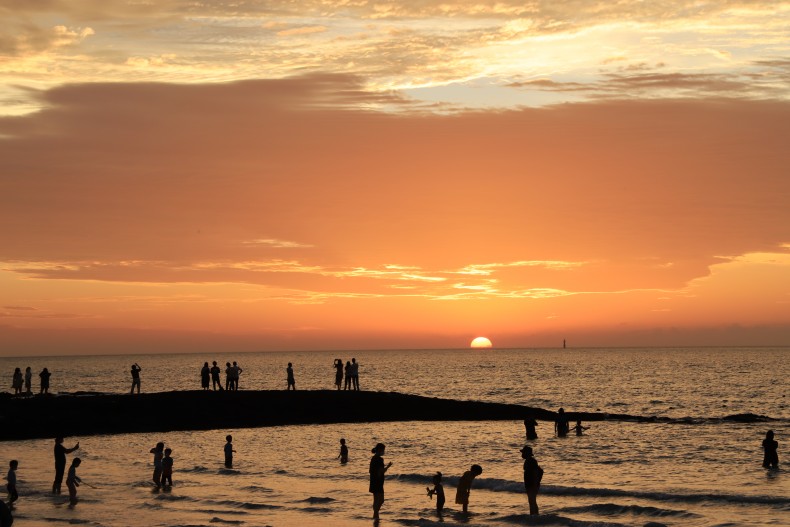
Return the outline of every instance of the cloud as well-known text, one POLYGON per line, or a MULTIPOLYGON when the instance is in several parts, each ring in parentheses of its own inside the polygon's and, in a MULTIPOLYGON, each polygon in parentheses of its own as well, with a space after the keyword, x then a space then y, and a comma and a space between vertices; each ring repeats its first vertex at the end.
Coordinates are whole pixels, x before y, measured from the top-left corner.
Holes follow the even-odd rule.
POLYGON ((537 90, 561 93, 582 93, 598 99, 660 98, 686 98, 701 99, 707 97, 784 99, 790 95, 790 84, 784 82, 778 83, 775 71, 782 67, 781 62, 755 62, 754 66, 724 73, 696 73, 662 72, 643 64, 633 65, 622 68, 618 72, 602 73, 599 79, 587 82, 553 80, 545 78, 511 82, 508 86, 519 89, 537 90))
POLYGON ((281 37, 296 36, 308 35, 325 32, 329 29, 325 26, 305 26, 301 27, 298 27, 280 30, 276 34, 281 37))
POLYGON ((0 58, 7 57, 33 55, 48 52, 75 45, 96 33, 91 27, 69 27, 62 25, 47 27, 41 27, 28 22, 18 24, 10 23, 0 30, 0 58))
MULTIPOLYGON (((719 256, 775 250, 790 239, 790 213, 780 197, 790 195, 786 169, 790 162, 783 140, 790 135, 790 104, 779 101, 722 100, 614 101, 495 112, 464 112, 448 115, 413 112, 395 114, 357 109, 373 104, 409 105, 401 96, 366 91, 356 76, 310 75, 294 78, 209 85, 135 84, 89 84, 65 86, 38 94, 46 110, 25 116, 0 118, 0 223, 0 261, 15 274, 38 278, 138 283, 241 283, 326 294, 385 294, 399 291, 421 296, 453 294, 456 283, 503 295, 532 296, 555 293, 675 290, 706 274, 719 256)), ((695 78, 643 77, 630 83, 696 83, 695 78)))

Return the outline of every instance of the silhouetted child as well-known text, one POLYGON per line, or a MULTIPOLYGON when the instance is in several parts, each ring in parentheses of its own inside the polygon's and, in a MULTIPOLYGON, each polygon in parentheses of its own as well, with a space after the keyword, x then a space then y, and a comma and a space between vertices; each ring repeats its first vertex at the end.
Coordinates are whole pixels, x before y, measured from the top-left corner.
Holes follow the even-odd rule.
POLYGON ((161 482, 163 466, 164 442, 159 442, 150 451, 154 456, 153 463, 154 461, 154 470, 153 474, 152 479, 158 490, 161 486, 162 482, 161 482))
POLYGON ((173 458, 171 457, 172 449, 166 448, 164 451, 164 457, 162 460, 162 484, 165 485, 172 486, 173 484, 172 478, 173 466, 173 458))
POLYGON ((577 420, 576 425, 572 428, 575 432, 576 436, 582 436, 584 430, 588 430, 589 428, 590 427, 585 427, 581 425, 581 420, 577 420))
POLYGON ((12 460, 9 464, 10 467, 7 476, 7 487, 9 498, 9 505, 12 505, 18 498, 18 494, 16 486, 16 472, 18 465, 18 460, 12 460))
POLYGON ((233 449, 232 440, 232 435, 226 435, 226 443, 224 447, 225 461, 225 466, 228 468, 232 468, 233 464, 233 455, 236 451, 233 449))
POLYGON ((81 460, 79 457, 75 457, 72 461, 67 477, 66 482, 69 492, 69 500, 72 505, 76 504, 77 500, 77 487, 81 484, 81 479, 76 475, 76 470, 81 464, 81 460))
POLYGON ((432 479, 434 486, 434 488, 427 487, 427 493, 429 498, 431 498, 435 495, 437 499, 436 504, 436 509, 438 514, 442 514, 445 501, 445 496, 443 487, 442 482, 442 472, 437 472, 432 479))
POLYGON ((774 432, 770 430, 766 432, 766 436, 762 443, 764 451, 764 456, 763 467, 768 468, 778 468, 778 442, 774 440, 774 432))
POLYGON ((296 390, 295 385, 295 381, 292 363, 289 362, 287 368, 287 390, 293 389, 294 391, 296 390))
POLYGON ((463 506, 463 512, 467 512, 470 492, 472 483, 475 477, 482 474, 482 469, 479 465, 475 464, 471 466, 470 470, 464 473, 459 480, 458 485, 455 502, 463 506))
POLYGON ((340 438, 340 452, 338 458, 339 458, 341 463, 344 464, 348 462, 348 453, 349 453, 347 445, 346 447, 346 442, 344 438, 340 438))

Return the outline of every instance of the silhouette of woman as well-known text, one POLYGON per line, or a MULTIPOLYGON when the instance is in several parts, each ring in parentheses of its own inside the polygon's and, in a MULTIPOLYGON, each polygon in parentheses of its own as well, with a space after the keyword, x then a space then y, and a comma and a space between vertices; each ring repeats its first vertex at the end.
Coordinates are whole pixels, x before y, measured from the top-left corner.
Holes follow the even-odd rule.
POLYGON ((204 362, 204 366, 201 370, 201 386, 203 390, 209 390, 210 386, 210 370, 208 362, 204 362))
POLYGON ((25 391, 27 395, 33 394, 31 389, 32 383, 32 372, 31 367, 27 366, 25 371, 24 378, 25 391))
POLYGON ((218 366, 216 361, 212 361, 212 367, 210 370, 213 390, 217 390, 218 387, 220 391, 223 390, 220 378, 221 369, 218 366))
POLYGON ((373 519, 378 521, 380 509, 384 502, 384 480, 385 474, 392 464, 391 462, 385 465, 382 457, 385 452, 385 445, 382 443, 377 443, 375 447, 372 449, 373 457, 371 458, 369 471, 370 475, 370 479, 369 492, 373 494, 373 519))
POLYGON ((341 390, 341 385, 343 381, 343 364, 342 359, 335 359, 333 367, 336 369, 335 379, 335 383, 337 390, 341 390))
POLYGON ((12 386, 15 395, 22 393, 23 380, 23 376, 20 368, 15 368, 12 379, 12 386))
POLYGON ((778 442, 774 440, 774 432, 770 430, 766 432, 766 436, 762 443, 764 451, 764 456, 763 467, 768 468, 778 468, 778 442))

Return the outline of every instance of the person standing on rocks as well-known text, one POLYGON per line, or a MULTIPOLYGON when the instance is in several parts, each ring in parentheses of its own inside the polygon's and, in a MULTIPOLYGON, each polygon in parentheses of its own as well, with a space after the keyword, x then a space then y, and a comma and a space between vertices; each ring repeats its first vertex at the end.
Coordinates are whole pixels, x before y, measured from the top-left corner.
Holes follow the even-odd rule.
POLYGON ((136 362, 131 366, 131 370, 132 384, 130 394, 134 394, 135 386, 137 389, 137 393, 140 393, 141 384, 140 375, 141 368, 136 362))
POLYGON ((210 387, 210 378, 211 374, 210 369, 208 365, 208 362, 204 362, 204 366, 202 368, 200 373, 201 377, 201 387, 204 391, 208 391, 210 387))
POLYGON ((355 358, 352 358, 352 380, 353 390, 359 391, 359 363, 356 362, 355 358))
POLYGON ((221 392, 223 389, 220 378, 221 370, 218 366, 216 361, 213 361, 210 371, 212 382, 212 386, 215 392, 218 388, 221 392))
POLYGON ((50 380, 51 374, 46 367, 39 373, 40 381, 40 394, 47 394, 50 386, 50 380))
POLYGON ((292 363, 289 362, 287 368, 287 390, 292 390, 290 389, 296 390, 295 383, 294 373, 292 363))
POLYGON ((24 378, 25 391, 26 395, 32 395, 32 371, 30 366, 28 366, 25 371, 24 378))

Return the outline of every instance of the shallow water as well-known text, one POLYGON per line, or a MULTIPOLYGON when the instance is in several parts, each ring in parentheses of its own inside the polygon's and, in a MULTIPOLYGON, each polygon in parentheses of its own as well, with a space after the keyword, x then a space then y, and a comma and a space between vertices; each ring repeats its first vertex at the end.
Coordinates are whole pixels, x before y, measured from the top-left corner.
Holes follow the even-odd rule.
MULTIPOLYGON (((67 447, 80 440, 83 464, 78 471, 88 485, 80 487, 81 501, 73 508, 49 493, 53 471, 51 439, 0 443, 2 463, 18 458, 20 500, 15 512, 19 525, 75 524, 116 526, 317 525, 371 525, 371 496, 367 492, 369 450, 378 440, 387 444, 386 460, 394 463, 388 474, 382 525, 439 525, 439 520, 424 490, 435 470, 444 472, 448 506, 441 524, 500 526, 523 524, 572 526, 639 525, 725 526, 790 525, 790 485, 786 471, 763 470, 760 443, 768 427, 775 429, 782 463, 790 429, 787 400, 788 349, 694 350, 541 350, 406 352, 357 352, 362 388, 455 398, 512 402, 543 407, 694 418, 720 417, 737 413, 759 413, 779 419, 768 424, 702 421, 697 424, 594 422, 584 437, 553 438, 551 423, 541 421, 533 448, 545 472, 540 500, 541 518, 528 518, 518 449, 525 443, 521 422, 422 422, 321 425, 67 438, 67 447), (162 440, 175 452, 174 488, 156 493, 149 483, 153 465, 149 449, 162 440), (474 462, 483 466, 485 472, 474 482, 468 518, 459 513, 454 501, 456 478, 474 462), (225 434, 232 433, 237 452, 232 471, 221 466, 225 434), (346 437, 351 451, 351 462, 343 467, 336 459, 339 437, 346 437)), ((0 359, 4 371, 14 364, 51 368, 54 391, 94 390, 119 392, 127 390, 128 365, 137 360, 143 367, 143 390, 177 388, 194 389, 204 356, 139 357, 83 357, 75 359, 0 359)), ((299 388, 325 388, 333 382, 332 358, 347 355, 321 353, 283 354, 217 355, 217 359, 238 360, 244 369, 241 388, 284 388, 286 362, 293 361, 299 388)))

